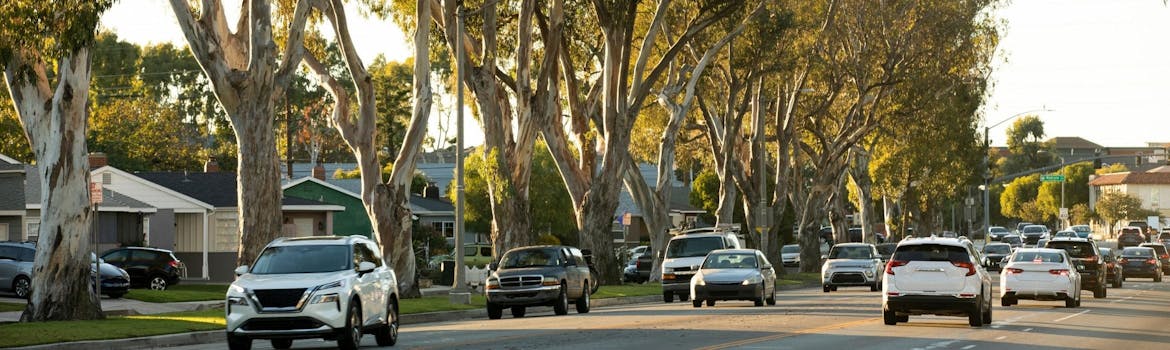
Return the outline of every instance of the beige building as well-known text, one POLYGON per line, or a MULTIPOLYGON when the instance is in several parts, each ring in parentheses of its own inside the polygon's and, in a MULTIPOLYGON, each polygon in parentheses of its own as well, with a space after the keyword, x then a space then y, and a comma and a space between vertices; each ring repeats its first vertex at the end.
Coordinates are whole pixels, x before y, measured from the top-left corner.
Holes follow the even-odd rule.
MULTIPOLYGON (((1166 220, 1170 217, 1170 166, 1161 166, 1145 172, 1126 172, 1106 174, 1092 177, 1089 183, 1090 187, 1090 209, 1095 210, 1097 200, 1105 193, 1117 191, 1140 198, 1143 208, 1154 210, 1160 213, 1163 224, 1167 224, 1166 220)), ((1105 228, 1103 224, 1097 231, 1104 232, 1105 228)), ((1145 218, 1130 218, 1134 220, 1141 220, 1145 218)))

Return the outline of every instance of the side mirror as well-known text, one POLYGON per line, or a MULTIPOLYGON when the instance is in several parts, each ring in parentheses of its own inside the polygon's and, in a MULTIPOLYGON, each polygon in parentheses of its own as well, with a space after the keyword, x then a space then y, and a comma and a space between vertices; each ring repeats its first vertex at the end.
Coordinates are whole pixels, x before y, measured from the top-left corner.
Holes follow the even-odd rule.
POLYGON ((763 270, 773 269, 772 265, 768 264, 764 264, 761 268, 763 270))
POLYGON ((823 260, 824 260, 828 259, 828 255, 824 254, 819 257, 823 260))
POLYGON ((363 261, 359 263, 358 267, 357 272, 362 274, 372 272, 376 267, 374 263, 366 261, 363 261))
POLYGON ((498 269, 499 267, 499 263, 495 261, 494 261, 490 263, 489 263, 488 267, 489 271, 494 271, 498 269))
POLYGON ((249 266, 247 265, 243 265, 238 267, 234 270, 234 272, 236 276, 240 276, 248 272, 249 268, 249 266))

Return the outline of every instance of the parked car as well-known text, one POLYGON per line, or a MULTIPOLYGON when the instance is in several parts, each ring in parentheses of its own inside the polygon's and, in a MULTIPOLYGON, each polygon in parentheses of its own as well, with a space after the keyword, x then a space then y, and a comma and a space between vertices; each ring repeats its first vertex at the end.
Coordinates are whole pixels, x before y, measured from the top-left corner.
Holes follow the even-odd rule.
POLYGON ((900 322, 907 322, 910 315, 932 314, 946 316, 966 316, 971 327, 979 327, 992 323, 992 284, 991 277, 978 261, 977 255, 969 243, 958 239, 937 238, 933 237, 900 241, 891 260, 886 266, 882 297, 882 310, 883 320, 886 325, 895 325, 900 322))
POLYGON ((185 265, 175 257, 172 251, 163 249, 140 247, 124 247, 103 252, 101 258, 108 263, 123 269, 129 273, 132 287, 147 287, 153 290, 164 290, 174 285, 179 284, 185 272, 185 265))
POLYGON ((1024 243, 1022 239, 1019 235, 1013 235, 1008 235, 1001 238, 1001 242, 1008 244, 1014 249, 1023 247, 1024 243))
POLYGON ((1091 230, 1090 226, 1086 225, 1074 225, 1068 228, 1076 233, 1077 237, 1091 240, 1095 239, 1091 230))
POLYGON ((643 253, 632 257, 623 271, 623 280, 627 282, 636 283, 640 283, 648 281, 651 270, 651 265, 653 262, 653 257, 648 253, 643 253))
POLYGON ((662 265, 662 276, 663 300, 668 303, 672 302, 676 296, 682 301, 688 301, 690 294, 690 281, 709 252, 721 249, 742 249, 742 244, 736 234, 731 231, 720 231, 710 228, 702 228, 684 231, 672 237, 667 244, 662 265))
POLYGON ((1129 226, 1122 228, 1117 238, 1117 245, 1119 249, 1133 246, 1137 246, 1148 241, 1141 227, 1129 226))
POLYGON ((1047 227, 1043 225, 1026 225, 1021 232, 1021 237, 1025 242, 1028 245, 1036 246, 1039 240, 1049 238, 1049 231, 1047 227))
POLYGON ((491 263, 488 268, 492 271, 485 284, 487 313, 490 319, 501 319, 503 309, 510 308, 512 316, 517 318, 525 316, 526 307, 539 306, 552 306, 556 315, 564 315, 568 313, 568 303, 574 303, 577 313, 588 313, 590 309, 590 295, 595 291, 589 262, 582 251, 575 247, 554 245, 544 245, 514 248, 503 255, 499 263, 491 263))
POLYGON ((35 243, 27 242, 0 242, 0 290, 13 293, 19 298, 28 298, 31 293, 32 287, 31 281, 33 261, 35 254, 35 243))
POLYGON ((1011 234, 1009 230, 1003 227, 999 226, 991 226, 988 231, 989 231, 989 237, 991 241, 999 241, 1005 236, 1011 234))
POLYGON ((704 301, 709 306, 714 306, 717 300, 746 300, 753 301, 755 306, 776 305, 776 272, 761 251, 753 249, 727 249, 713 251, 708 254, 696 274, 690 281, 692 306, 699 309, 704 301))
POLYGON ((273 349, 288 349, 295 339, 317 338, 336 339, 339 348, 349 350, 358 348, 363 334, 372 332, 379 347, 396 344, 400 325, 397 282, 394 271, 386 264, 376 243, 366 237, 355 236, 319 236, 295 238, 277 238, 264 248, 251 266, 243 265, 236 269, 237 278, 230 286, 226 294, 226 336, 229 349, 250 349, 253 339, 270 339, 273 349))
POLYGON ((1122 266, 1120 265, 1113 249, 1107 248, 1099 248, 1099 250, 1102 260, 1105 264, 1106 278, 1110 283, 1112 288, 1122 288, 1125 277, 1122 266))
POLYGON ((821 277, 824 292, 836 291, 838 287, 847 286, 868 286, 871 291, 877 291, 881 288, 882 278, 881 272, 883 264, 880 255, 873 244, 863 243, 841 243, 832 246, 823 263, 821 277))
POLYGON ((1092 290, 1094 298, 1107 298, 1105 267, 1096 243, 1087 239, 1070 237, 1068 238, 1056 238, 1048 242, 1044 247, 1052 249, 1060 249, 1065 251, 1070 259, 1069 264, 1075 267, 1080 276, 1080 290, 1092 290))
POLYGON ((97 274, 100 269, 100 292, 103 294, 115 299, 119 298, 128 293, 130 285, 130 278, 128 273, 124 270, 97 258, 95 254, 90 253, 91 263, 91 274, 97 274))
POLYGON ((1126 279, 1130 277, 1152 277, 1154 282, 1161 282, 1162 278, 1162 264, 1153 248, 1147 247, 1127 247, 1122 249, 1118 263, 1123 267, 1123 273, 1126 279))
POLYGON ((1006 307, 1017 304, 1019 299, 1028 299, 1041 301, 1060 300, 1065 302, 1065 308, 1078 307, 1081 303, 1081 276, 1077 271, 1066 251, 1061 249, 1039 248, 1024 248, 1013 253, 1000 276, 1001 306, 1006 307))
POLYGON ((1003 260, 1011 254, 1013 250, 1010 244, 1000 242, 1002 243, 989 243, 983 247, 984 263, 985 269, 998 271, 1001 270, 1003 260))
POLYGON ((1162 270, 1164 274, 1170 275, 1170 255, 1167 250, 1166 246, 1160 243, 1142 243, 1139 247, 1148 247, 1154 249, 1155 253, 1155 257, 1160 261, 1162 270))
POLYGON ((792 267, 799 266, 800 262, 800 248, 798 244, 791 244, 789 245, 784 245, 781 249, 781 257, 783 266, 788 267, 792 267))

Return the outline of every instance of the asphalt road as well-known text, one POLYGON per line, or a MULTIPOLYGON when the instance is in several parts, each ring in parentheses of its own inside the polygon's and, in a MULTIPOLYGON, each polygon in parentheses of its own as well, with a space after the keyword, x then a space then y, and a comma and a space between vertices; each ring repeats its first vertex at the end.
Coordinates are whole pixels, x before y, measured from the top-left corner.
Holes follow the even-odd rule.
MULTIPOLYGON (((594 309, 591 313, 555 317, 548 308, 531 310, 527 317, 514 319, 506 312, 502 320, 480 319, 404 326, 397 348, 420 349, 822 349, 1148 349, 1164 347, 1170 340, 1164 329, 1170 318, 1170 283, 1154 283, 1149 279, 1130 279, 1122 289, 1109 289, 1107 299, 1094 299, 1089 291, 1084 293, 1082 308, 1063 309, 1063 302, 1042 302, 1022 300, 1018 306, 1004 308, 995 300, 992 326, 970 328, 965 317, 912 316, 909 322, 887 327, 880 319, 880 295, 865 288, 843 288, 838 292, 826 294, 817 289, 782 291, 776 306, 755 307, 749 302, 720 302, 714 307, 693 308, 690 303, 656 303, 594 309)), ((317 340, 297 340, 292 347, 298 349, 327 349, 335 347, 334 343, 317 340)), ((177 349, 225 349, 226 343, 181 347, 177 349)), ((268 341, 254 341, 254 349, 272 349, 268 341)), ((363 337, 363 348, 376 348, 372 336, 363 337)))

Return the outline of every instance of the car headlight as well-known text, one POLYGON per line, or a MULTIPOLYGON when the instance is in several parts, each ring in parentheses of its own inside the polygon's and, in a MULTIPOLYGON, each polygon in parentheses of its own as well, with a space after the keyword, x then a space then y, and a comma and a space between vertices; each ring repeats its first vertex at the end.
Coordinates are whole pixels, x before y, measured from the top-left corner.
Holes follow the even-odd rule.
POLYGON ((339 301, 340 297, 338 293, 330 293, 324 294, 314 296, 310 303, 312 304, 329 303, 335 303, 339 301))
POLYGON ((751 285, 761 283, 763 280, 761 276, 757 275, 750 277, 742 282, 741 284, 744 285, 751 285))
POLYGON ((491 290, 498 289, 500 288, 500 284, 498 278, 494 277, 490 277, 486 280, 485 285, 485 290, 491 290))
POLYGON ((558 279, 554 277, 551 276, 547 276, 543 278, 542 283, 543 286, 560 286, 560 283, 558 279))
POLYGON ((235 296, 233 297, 228 297, 227 299, 227 303, 229 306, 234 305, 245 306, 249 305, 249 304, 246 297, 235 296))
POLYGON ((343 286, 343 282, 342 280, 339 280, 320 285, 314 288, 314 291, 318 291, 325 290, 342 287, 343 286))

